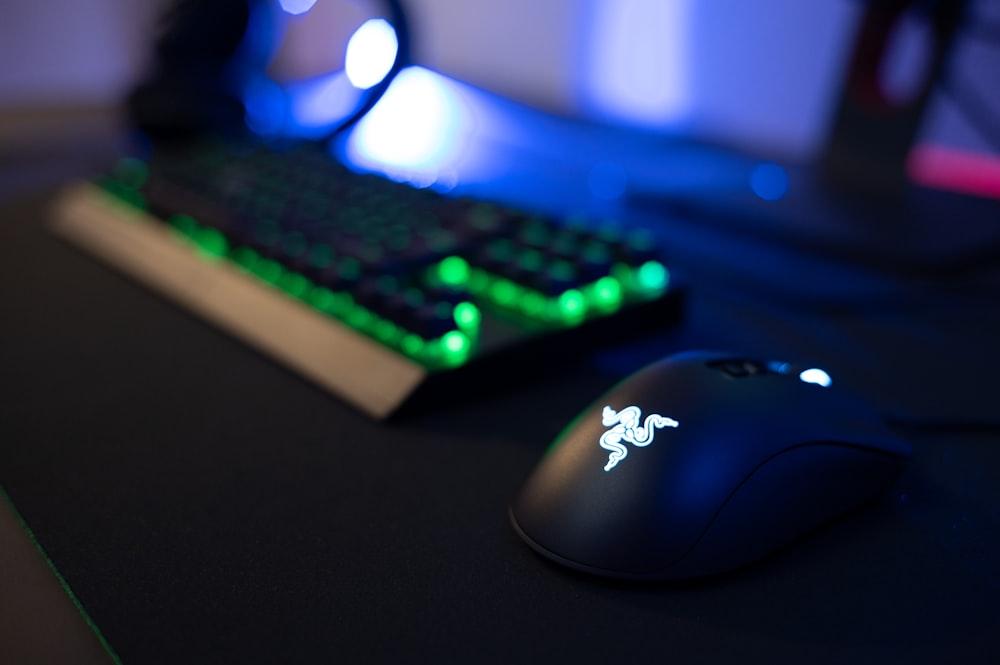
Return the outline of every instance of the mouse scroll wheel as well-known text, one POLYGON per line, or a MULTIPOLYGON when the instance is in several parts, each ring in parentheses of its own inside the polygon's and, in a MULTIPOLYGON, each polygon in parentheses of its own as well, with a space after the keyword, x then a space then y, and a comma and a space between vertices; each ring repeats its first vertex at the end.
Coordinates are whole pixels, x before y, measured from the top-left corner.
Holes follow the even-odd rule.
POLYGON ((728 359, 710 362, 709 366, 715 369, 719 370, 732 377, 740 378, 767 373, 770 371, 766 364, 747 360, 728 359))

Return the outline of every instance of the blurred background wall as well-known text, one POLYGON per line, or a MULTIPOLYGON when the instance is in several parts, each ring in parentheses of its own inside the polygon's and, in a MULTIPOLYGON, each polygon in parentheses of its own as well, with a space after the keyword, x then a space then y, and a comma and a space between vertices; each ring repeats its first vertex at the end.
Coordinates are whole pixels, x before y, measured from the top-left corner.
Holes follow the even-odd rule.
POLYGON ((148 62, 149 44, 157 18, 166 3, 162 0, 135 2, 123 0, 4 0, 0 22, 0 107, 7 109, 70 106, 106 105, 117 100, 140 75, 148 62))
MULTIPOLYGON (((553 112, 668 132, 690 132, 740 146, 808 156, 821 141, 860 9, 858 0, 478 0, 410 0, 417 62, 466 81, 553 112)), ((0 116, 30 109, 113 106, 145 70, 158 16, 167 4, 166 0, 4 0, 0 33, 0 116)), ((1000 86, 996 86, 996 46, 972 45, 956 59, 1000 109, 1000 86)), ((931 131, 965 147, 987 151, 985 141, 944 101, 933 108, 931 131)), ((293 20, 314 22, 295 49, 305 57, 328 47, 322 23, 324 0, 320 0, 311 13, 293 20)), ((987 7, 975 11, 999 13, 987 7)))

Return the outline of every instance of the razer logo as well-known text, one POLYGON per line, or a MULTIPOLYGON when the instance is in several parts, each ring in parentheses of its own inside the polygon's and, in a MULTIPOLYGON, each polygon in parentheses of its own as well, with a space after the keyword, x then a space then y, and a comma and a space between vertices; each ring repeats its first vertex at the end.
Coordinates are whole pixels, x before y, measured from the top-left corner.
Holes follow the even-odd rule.
POLYGON ((654 428, 675 427, 679 425, 678 421, 656 414, 650 414, 646 417, 645 422, 641 424, 641 410, 635 406, 628 406, 619 412, 608 406, 604 406, 602 414, 602 421, 603 425, 610 428, 600 437, 600 446, 610 452, 609 458, 604 470, 609 471, 627 456, 628 448, 621 442, 625 441, 639 447, 645 447, 651 443, 655 432, 654 428))

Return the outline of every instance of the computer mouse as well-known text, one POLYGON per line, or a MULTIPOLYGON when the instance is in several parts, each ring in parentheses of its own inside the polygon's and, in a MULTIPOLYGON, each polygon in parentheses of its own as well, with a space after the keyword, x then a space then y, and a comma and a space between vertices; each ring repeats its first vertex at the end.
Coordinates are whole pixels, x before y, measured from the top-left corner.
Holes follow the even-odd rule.
POLYGON ((577 417, 553 443, 510 505, 510 517, 515 530, 537 553, 578 570, 617 578, 659 580, 695 578, 737 569, 778 549, 833 518, 870 501, 891 486, 911 454, 911 445, 893 435, 874 412, 832 383, 826 371, 779 362, 754 360, 723 352, 689 352, 664 358, 623 380, 577 417))

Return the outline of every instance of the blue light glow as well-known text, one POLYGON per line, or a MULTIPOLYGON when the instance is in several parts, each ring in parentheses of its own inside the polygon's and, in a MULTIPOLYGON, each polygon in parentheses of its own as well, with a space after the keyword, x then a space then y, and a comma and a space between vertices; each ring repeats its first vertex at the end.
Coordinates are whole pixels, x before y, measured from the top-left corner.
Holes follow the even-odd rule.
POLYGON ((587 53, 589 61, 584 82, 591 103, 599 113, 640 126, 661 127, 674 123, 688 114, 691 103, 688 76, 688 44, 690 3, 682 0, 616 0, 612 2, 594 3, 594 15, 588 20, 594 31, 587 53))
POLYGON ((345 72, 342 71, 289 87, 290 107, 292 119, 299 129, 320 128, 329 127, 343 120, 357 108, 362 94, 348 79, 345 72))
POLYGON ((750 187, 759 198, 769 201, 777 201, 784 197, 788 189, 788 175, 784 168, 776 164, 770 163, 761 163, 753 169, 750 178, 750 187))
POLYGON ((254 77, 245 84, 243 95, 243 100, 245 108, 245 120, 248 127, 255 133, 266 136, 274 135, 281 131, 286 117, 286 101, 284 93, 278 84, 264 77, 254 77))
POLYGON ((397 36, 393 26, 383 19, 370 19, 360 26, 350 39, 347 46, 345 58, 345 71, 350 82, 358 88, 367 89, 381 82, 390 71, 395 60, 398 48, 397 36))
POLYGON ((279 0, 279 3, 282 9, 287 13, 293 15, 300 15, 309 11, 315 4, 316 0, 279 0))
POLYGON ((825 387, 832 385, 832 380, 828 373, 821 369, 815 368, 811 368, 803 371, 799 374, 799 378, 804 382, 819 385, 825 387))
POLYGON ((600 162, 591 167, 588 176, 588 185, 592 196, 600 200, 609 201, 618 199, 625 193, 627 186, 627 176, 623 168, 614 162, 600 162))
POLYGON ((775 361, 767 362, 767 366, 769 370, 776 372, 780 374, 788 374, 792 370, 792 366, 789 362, 775 361))
POLYGON ((426 179, 435 180, 440 170, 453 164, 462 148, 459 138, 466 132, 468 116, 448 79, 420 67, 409 67, 398 74, 380 101, 358 124, 349 141, 347 150, 350 161, 367 168, 379 168, 387 173, 402 172, 409 178, 415 180, 426 179))
POLYGON ((879 80, 881 91, 891 105, 903 106, 913 103, 926 86, 933 75, 932 70, 935 48, 935 37, 931 22, 916 9, 911 9, 900 15, 889 36, 885 54, 882 58, 879 74, 879 80))

